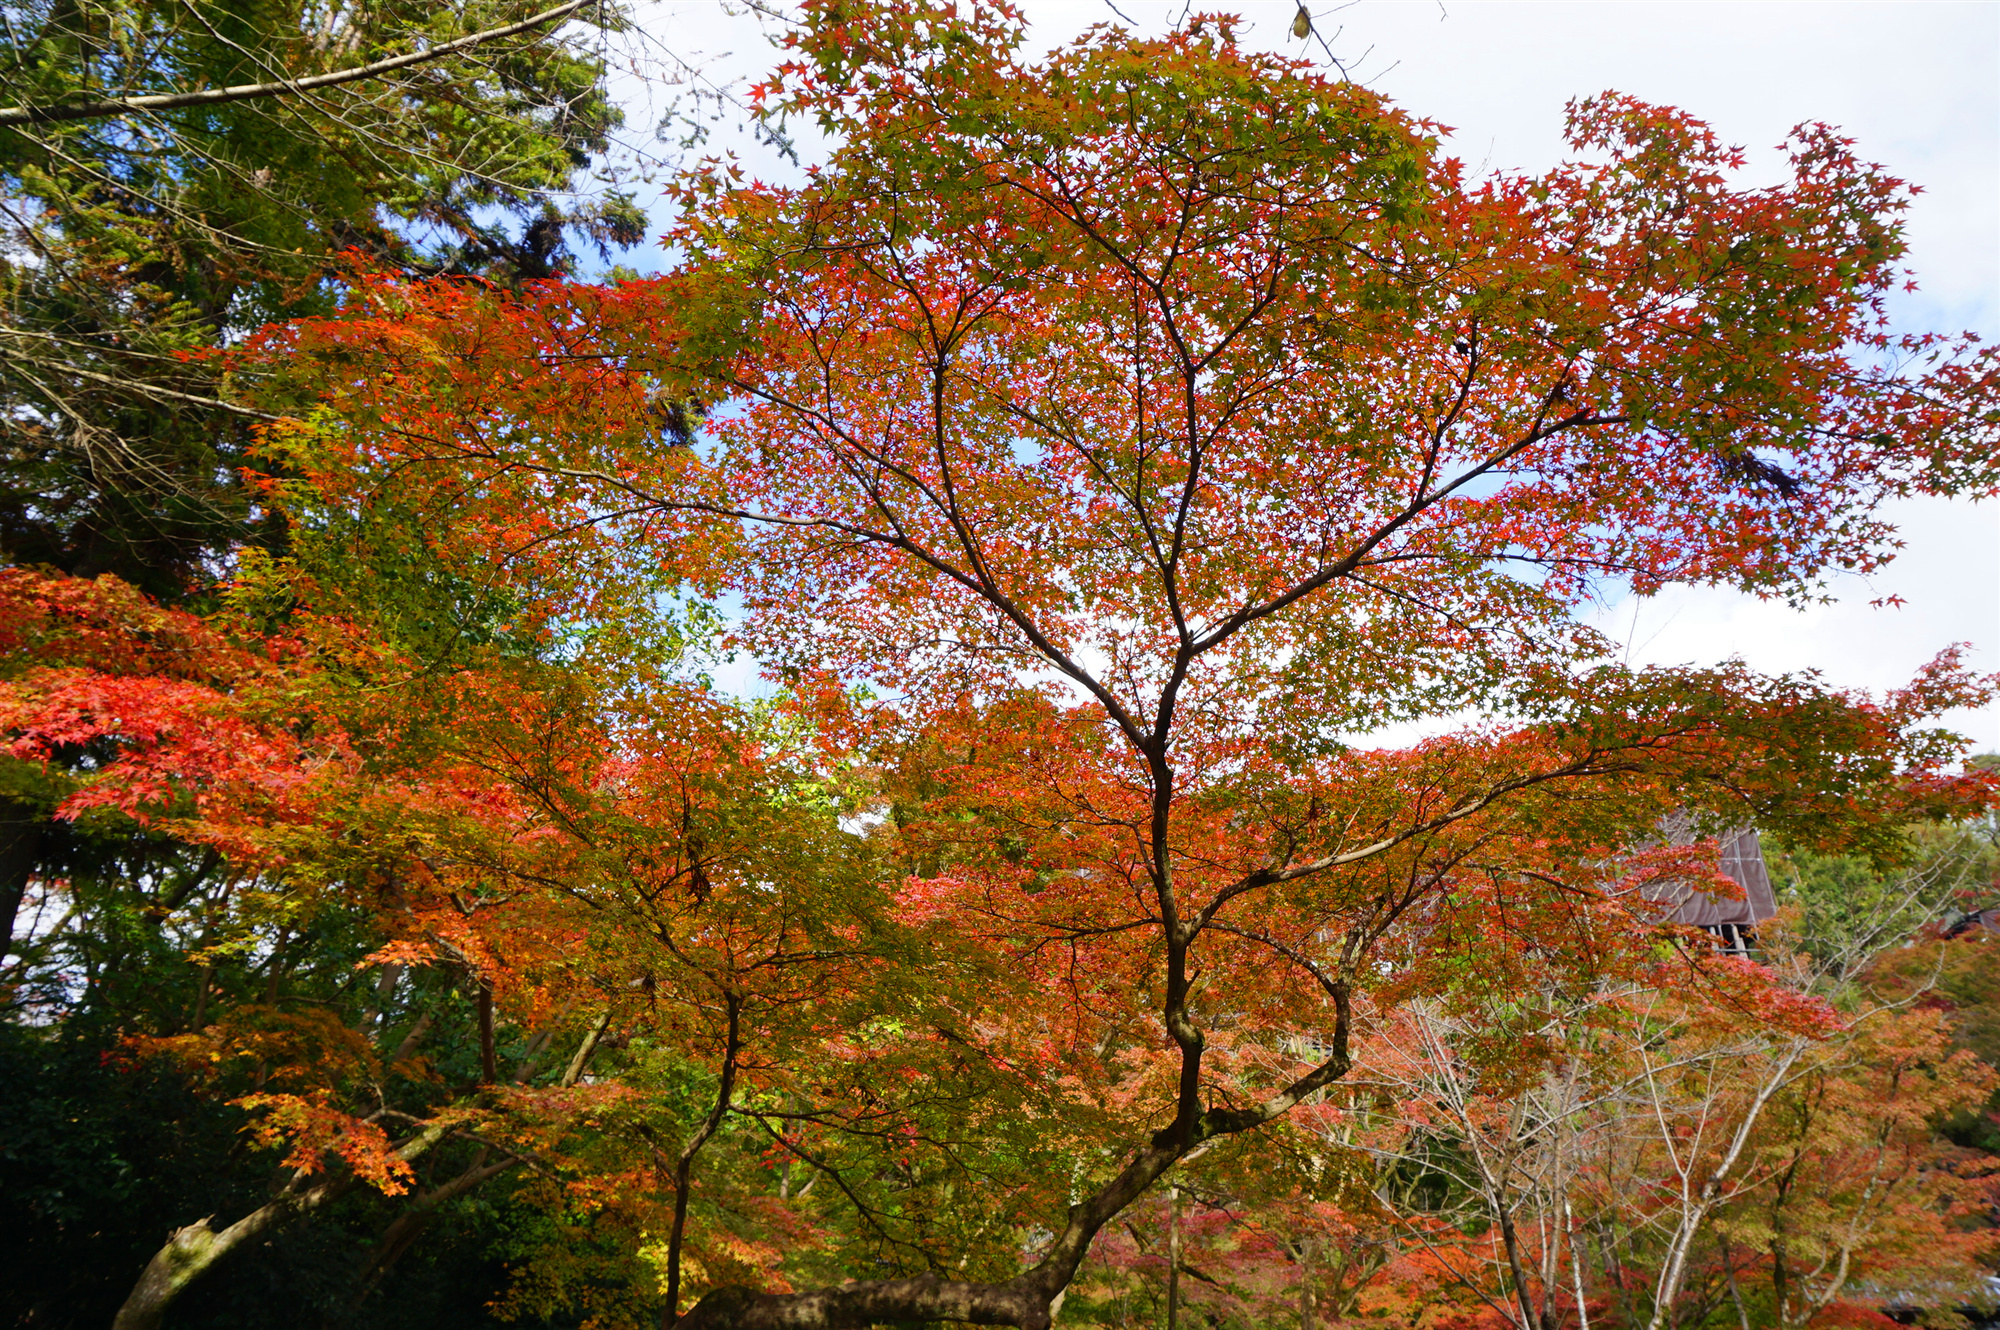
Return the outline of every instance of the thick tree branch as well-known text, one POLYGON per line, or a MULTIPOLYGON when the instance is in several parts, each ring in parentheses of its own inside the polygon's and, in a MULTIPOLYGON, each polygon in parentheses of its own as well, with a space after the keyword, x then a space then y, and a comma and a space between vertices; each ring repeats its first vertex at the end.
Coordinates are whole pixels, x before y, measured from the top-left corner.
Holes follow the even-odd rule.
POLYGON ((142 112, 210 105, 285 95, 298 95, 315 89, 373 78, 559 21, 582 8, 589 0, 568 0, 563 4, 512 24, 470 34, 433 47, 343 70, 301 78, 129 98, 109 98, 65 105, 0 107, 0 125, 37 124, 127 115, 142 112))
MULTIPOLYGON (((326 1176, 312 1186, 305 1186, 306 1173, 295 1173, 281 1195, 218 1233, 206 1217, 174 1232, 149 1262, 113 1322, 112 1330, 160 1330, 169 1307, 191 1284, 230 1253, 320 1207, 351 1189, 358 1180, 351 1172, 326 1176)), ((427 1151, 447 1134, 446 1126, 429 1126, 395 1152, 406 1163, 427 1151)))

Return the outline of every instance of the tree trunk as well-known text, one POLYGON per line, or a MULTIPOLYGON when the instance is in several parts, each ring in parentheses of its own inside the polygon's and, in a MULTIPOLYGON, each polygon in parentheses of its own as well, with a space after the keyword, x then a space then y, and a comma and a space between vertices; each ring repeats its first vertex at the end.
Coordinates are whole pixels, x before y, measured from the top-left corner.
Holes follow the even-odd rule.
POLYGON ((1576 1229, 1568 1196, 1564 1195, 1562 1203, 1563 1231, 1569 1247, 1575 1303, 1579 1330, 1590 1330, 1589 1319, 1585 1297, 1583 1247, 1576 1239, 1576 1229))
POLYGON ((480 979, 476 999, 479 1049, 481 1070, 480 1084, 493 1085, 499 1080, 495 1044, 494 1015, 494 993, 490 981, 480 979))
POLYGON ((1256 1129, 1278 1118, 1350 1071, 1351 998, 1344 983, 1333 987, 1336 1015, 1331 1054, 1321 1064, 1258 1106, 1183 1114, 1134 1152, 1129 1163, 1095 1192, 1070 1208, 1047 1251, 1035 1266, 1009 1280, 989 1283, 949 1280, 933 1274, 904 1278, 853 1281, 832 1287, 792 1294, 763 1294, 738 1286, 713 1290, 677 1322, 677 1330, 837 1330, 864 1327, 886 1321, 952 1321, 1048 1330, 1057 1298, 1068 1288, 1096 1235, 1196 1148, 1214 1139, 1256 1129))
POLYGON ((12 800, 0 802, 0 922, 7 930, 0 938, 0 962, 12 951, 13 927, 33 874, 41 846, 44 818, 40 811, 12 800))
MULTIPOLYGON (((396 1218, 375 1245, 360 1272, 360 1286, 353 1301, 357 1307, 366 1301, 394 1263, 414 1245, 442 1205, 521 1164, 518 1156, 486 1164, 483 1149, 468 1167, 456 1177, 414 1200, 410 1208, 396 1218)), ((559 1083, 564 1089, 574 1085, 584 1072, 611 1020, 609 1007, 587 1033, 559 1083)), ((423 1016, 394 1060, 404 1058, 430 1019, 423 1016)))
POLYGON ((1725 1182, 1739 1159, 1769 1100, 1788 1082, 1790 1070, 1808 1048, 1806 1039, 1795 1039, 1773 1070, 1761 1083, 1736 1128, 1725 1153, 1695 1197, 1683 1196, 1683 1211, 1679 1225, 1669 1241, 1663 1265, 1655 1284, 1654 1305, 1646 1330, 1663 1330, 1671 1318, 1673 1303, 1680 1290, 1690 1252, 1708 1216, 1721 1197, 1725 1182))
POLYGON ((365 1301, 396 1261, 414 1245, 434 1217, 439 1207, 518 1165, 519 1159, 509 1158, 487 1163, 483 1149, 468 1167, 455 1177, 420 1197, 391 1223, 370 1253, 361 1271, 361 1285, 354 1300, 356 1306, 365 1301))
POLYGON ((1727 1287, 1742 1330, 1751 1330, 1750 1322, 1738 1287, 1733 1263, 1730 1263, 1727 1272, 1727 1287))
POLYGON ((1181 1260, 1181 1241, 1179 1221, 1180 1195, 1178 1187, 1169 1187, 1169 1230, 1166 1308, 1166 1330, 1178 1330, 1179 1310, 1179 1275, 1181 1260))
POLYGON ((1300 1288, 1300 1330, 1314 1330, 1315 1310, 1311 1260, 1312 1256, 1311 1242, 1301 1243, 1300 1256, 1301 1271, 1300 1288))
POLYGON ((694 1162, 701 1149, 720 1127, 731 1106, 738 1058, 741 1050, 740 1031, 741 1002, 736 993, 724 990, 727 1015, 727 1033, 715 1105, 697 1134, 687 1142, 677 1161, 675 1176, 675 1202, 668 1247, 668 1274, 666 1300, 660 1322, 663 1330, 674 1326, 680 1318, 679 1311, 682 1253, 694 1162))
POLYGON ((1536 1313, 1532 1293, 1520 1255, 1518 1236, 1511 1211, 1503 1199, 1496 1193, 1493 1199, 1493 1206, 1499 1217, 1504 1247, 1522 1317, 1522 1330, 1537 1330, 1540 1320, 1536 1313))

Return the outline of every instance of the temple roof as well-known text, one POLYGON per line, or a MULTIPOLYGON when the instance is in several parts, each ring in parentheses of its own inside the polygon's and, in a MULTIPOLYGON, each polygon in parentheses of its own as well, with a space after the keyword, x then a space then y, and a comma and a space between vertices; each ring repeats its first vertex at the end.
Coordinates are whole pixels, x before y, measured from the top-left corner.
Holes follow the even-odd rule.
MULTIPOLYGON (((1742 899, 1725 899, 1705 888, 1692 883, 1673 883, 1657 891, 1657 898, 1674 905, 1663 921, 1708 928, 1730 925, 1751 930, 1776 914, 1775 898, 1755 829, 1746 827, 1719 836, 1719 861, 1722 871, 1742 889, 1742 899)), ((1695 837, 1683 827, 1668 827, 1667 834, 1671 844, 1690 844, 1695 837)))

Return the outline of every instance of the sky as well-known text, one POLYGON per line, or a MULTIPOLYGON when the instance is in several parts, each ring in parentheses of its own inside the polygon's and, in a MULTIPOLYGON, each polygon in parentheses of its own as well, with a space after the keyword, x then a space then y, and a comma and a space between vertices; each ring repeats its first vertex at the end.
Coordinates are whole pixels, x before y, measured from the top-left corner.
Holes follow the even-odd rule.
MULTIPOLYGON (((1352 74, 1416 114, 1452 128, 1448 149, 1475 171, 1539 169, 1560 161, 1563 109, 1569 99, 1611 89, 1692 111, 1751 154, 1743 183, 1762 184, 1776 176, 1777 145, 1795 123, 1828 121, 1856 139, 1858 151, 1921 188, 1908 215, 1909 261, 1921 287, 1892 310, 1905 330, 1972 331, 2000 338, 2000 3, 1525 3, 1520 0, 1361 0, 1345 6, 1312 3, 1316 29, 1352 74)), ((1799 611, 1719 589, 1673 589, 1652 598, 1621 597, 1601 607, 1597 620, 1637 664, 1713 663, 1734 655, 1766 673, 1818 669, 1834 686, 1881 691, 1906 683, 1922 663, 1951 642, 1970 643, 1969 664, 2000 672, 2000 503, 1934 500, 1902 504, 1891 511, 1907 545, 1895 563, 1866 579, 1845 575, 1830 586, 1833 602, 1799 611), (1894 596, 1901 607, 1871 607, 1894 596)), ((693 59, 716 84, 755 76, 771 60, 754 15, 714 0, 666 0, 645 12, 648 35, 693 59)), ((1163 31, 1187 11, 1179 0, 1069 0, 1025 0, 1034 44, 1047 47, 1123 14, 1140 31, 1163 31)), ((1241 14, 1247 43, 1293 52, 1294 0, 1198 0, 1197 7, 1241 14)), ((2000 750, 2000 705, 1948 718, 1983 751, 2000 750)))

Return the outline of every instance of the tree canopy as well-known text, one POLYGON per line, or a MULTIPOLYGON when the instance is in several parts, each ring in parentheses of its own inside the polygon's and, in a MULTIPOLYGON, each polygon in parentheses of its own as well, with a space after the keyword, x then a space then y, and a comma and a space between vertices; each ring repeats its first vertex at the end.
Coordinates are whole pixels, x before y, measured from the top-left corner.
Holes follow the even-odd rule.
MULTIPOLYGON (((474 1194, 507 1197, 507 1315, 707 1328, 1126 1322, 1141 1291, 1249 1325, 1454 1308, 1455 1324, 1695 1326, 1725 1304, 1800 1326, 1931 1252, 1967 1271, 1993 1243, 1972 1221, 1988 1174, 1936 1125, 1994 1092, 1991 1064, 1877 952, 1936 920, 1949 883, 1991 868, 1967 828, 2000 794, 1937 718, 1994 692, 1948 648, 1905 689, 1876 699, 1741 665, 1632 669, 1589 622, 1604 588, 1716 583, 1792 600, 1894 552, 1887 500, 1998 489, 1994 355, 1973 341, 1891 328, 1906 189, 1824 125, 1796 131, 1783 184, 1739 186, 1740 154, 1686 114, 1609 94, 1572 105, 1569 162, 1544 174, 1473 176, 1426 123, 1355 83, 1238 45, 1229 19, 1204 15, 1159 38, 1107 26, 1037 59, 1007 7, 811 5, 761 102, 830 132, 831 158, 787 187, 711 162, 682 179, 668 272, 599 284, 358 271, 333 310, 272 326, 216 361, 259 414, 257 498, 286 520, 283 548, 240 554, 225 603, 206 616, 158 607, 122 584, 10 573, 5 720, 16 772, 65 826, 114 828, 177 865, 111 869, 174 997, 110 1002, 120 1060, 234 1106, 283 1179, 216 1229, 193 1211, 143 1270, 118 1324, 148 1326, 224 1255, 323 1212, 392 1215, 349 1261, 358 1308, 430 1225, 474 1194), (1680 883, 1726 891, 1712 837, 1749 823, 1808 869, 1901 877, 1829 940, 1786 917, 1743 959, 1658 921, 1680 883), (753 652, 777 689, 759 704, 721 695, 702 674, 716 649, 753 652), (1373 732, 1427 720, 1437 737, 1383 748, 1373 732)), ((22 944, 21 1010, 67 1021, 94 939, 63 922, 22 944)), ((41 906, 84 896, 42 870, 41 906)))

